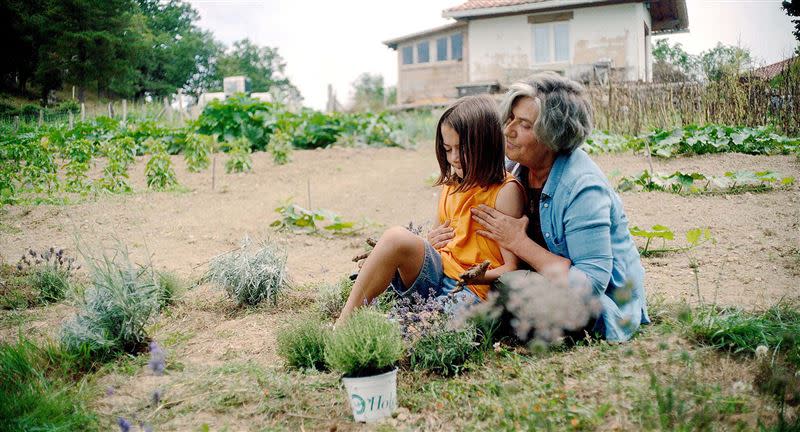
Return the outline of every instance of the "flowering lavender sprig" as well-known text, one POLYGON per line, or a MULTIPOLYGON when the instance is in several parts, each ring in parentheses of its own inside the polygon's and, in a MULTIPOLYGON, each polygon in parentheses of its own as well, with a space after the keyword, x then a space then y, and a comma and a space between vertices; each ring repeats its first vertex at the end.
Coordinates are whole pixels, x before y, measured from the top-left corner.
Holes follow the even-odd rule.
POLYGON ((445 313, 451 300, 446 297, 439 297, 431 296, 424 299, 419 293, 415 292, 410 296, 402 297, 397 300, 394 306, 389 313, 389 318, 395 321, 400 325, 403 337, 407 341, 418 339, 434 331, 442 330, 449 317, 445 313))
POLYGON ((154 341, 150 343, 150 359, 148 363, 148 367, 157 375, 161 375, 164 373, 166 366, 166 357, 164 352, 157 343, 154 341))
POLYGON ((123 417, 119 417, 117 422, 121 432, 130 432, 131 427, 131 423, 124 418, 123 417))

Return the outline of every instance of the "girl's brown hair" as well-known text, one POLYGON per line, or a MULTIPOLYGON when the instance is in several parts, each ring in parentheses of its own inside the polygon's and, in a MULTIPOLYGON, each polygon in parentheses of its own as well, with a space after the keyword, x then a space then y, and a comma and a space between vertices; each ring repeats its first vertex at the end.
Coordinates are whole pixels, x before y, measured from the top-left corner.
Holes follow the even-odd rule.
POLYGON ((485 187, 502 182, 505 177, 504 156, 504 137, 496 102, 488 96, 467 96, 457 100, 443 113, 437 125, 435 143, 437 159, 440 167, 440 176, 435 185, 458 185, 454 192, 464 191, 476 186, 485 187), (447 160, 441 128, 445 124, 449 126, 459 135, 459 156, 464 178, 459 179, 447 160))

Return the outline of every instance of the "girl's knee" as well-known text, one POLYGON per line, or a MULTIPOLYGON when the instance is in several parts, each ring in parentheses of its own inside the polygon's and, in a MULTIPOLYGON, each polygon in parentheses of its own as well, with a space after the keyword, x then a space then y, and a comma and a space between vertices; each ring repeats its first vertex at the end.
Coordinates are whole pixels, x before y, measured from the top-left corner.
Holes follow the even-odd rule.
POLYGON ((396 226, 386 230, 381 237, 378 244, 396 251, 403 254, 412 253, 418 249, 421 244, 421 238, 400 226, 396 226))

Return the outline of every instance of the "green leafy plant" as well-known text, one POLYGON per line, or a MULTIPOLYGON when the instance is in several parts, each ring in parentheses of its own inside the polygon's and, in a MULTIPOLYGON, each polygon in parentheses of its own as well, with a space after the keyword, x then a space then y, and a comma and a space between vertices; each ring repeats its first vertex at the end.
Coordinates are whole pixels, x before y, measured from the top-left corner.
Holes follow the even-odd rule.
POLYGON ((637 226, 630 228, 631 235, 639 237, 644 237, 646 240, 645 246, 640 251, 641 256, 646 256, 662 252, 671 251, 664 246, 667 240, 674 240, 674 234, 670 229, 665 226, 659 224, 652 226, 650 230, 642 229, 637 226), (662 249, 650 250, 650 242, 656 238, 662 239, 662 249))
POLYGON ((320 229, 323 229, 330 233, 344 235, 351 235, 359 232, 361 228, 356 226, 355 222, 345 221, 337 214, 327 210, 309 210, 288 201, 274 210, 280 214, 281 218, 272 222, 270 226, 280 230, 290 230, 297 233, 315 234, 320 233, 320 229))
POLYGON ((188 171, 193 172, 199 172, 207 168, 210 164, 210 156, 213 150, 214 144, 213 139, 209 137, 191 133, 186 136, 183 152, 188 171))
POLYGON ((254 245, 249 238, 245 238, 240 248, 217 257, 211 261, 208 275, 210 280, 222 286, 228 295, 240 305, 254 306, 265 300, 273 306, 277 303, 280 294, 288 286, 288 280, 286 272, 286 253, 282 248, 275 244, 266 240, 254 245))
POLYGON ((617 188, 620 191, 663 191, 681 194, 701 194, 724 193, 759 192, 769 191, 776 187, 785 188, 791 187, 795 181, 793 176, 782 177, 773 171, 760 171, 756 172, 746 171, 726 172, 723 177, 718 177, 695 172, 687 173, 676 171, 671 175, 653 174, 646 170, 637 176, 620 178, 617 188))
POLYGON ((330 368, 342 373, 347 377, 358 377, 375 375, 389 371, 397 364, 404 352, 402 338, 399 327, 395 324, 387 320, 386 316, 368 307, 362 307, 353 313, 345 323, 335 329, 327 339, 325 346, 325 359, 330 368))
POLYGON ((248 172, 252 170, 252 160, 250 154, 251 150, 245 139, 235 139, 230 144, 230 149, 228 153, 229 157, 225 164, 226 173, 235 173, 248 172))
POLYGON ((307 316, 299 319, 280 330, 277 335, 277 352, 291 368, 326 370, 324 353, 327 330, 319 319, 313 316, 307 316))
POLYGON ((272 134, 267 149, 273 156, 273 161, 280 166, 289 162, 292 149, 291 138, 287 133, 279 129, 272 134))
POLYGON ((40 252, 29 249, 27 253, 23 255, 17 264, 17 270, 27 275, 27 281, 36 293, 38 303, 47 303, 62 300, 70 287, 70 280, 75 270, 79 269, 81 265, 75 264, 75 259, 66 255, 63 249, 52 247, 47 250, 40 252))
POLYGON ((136 144, 133 138, 129 137, 124 137, 106 142, 102 147, 102 151, 107 158, 107 164, 105 168, 103 177, 100 181, 100 187, 110 192, 130 192, 132 189, 128 182, 128 167, 134 161, 136 153, 136 144))
POLYGON ((93 148, 91 142, 85 139, 77 139, 68 142, 64 155, 67 162, 65 166, 66 172, 65 174, 67 190, 71 192, 84 193, 88 190, 88 184, 86 181, 87 173, 91 166, 91 162, 93 155, 93 148))
POLYGON ((177 185, 177 181, 175 173, 163 142, 155 139, 147 139, 147 146, 148 150, 151 154, 151 158, 147 163, 145 169, 145 175, 147 180, 147 184, 149 188, 160 190, 168 189, 177 185))

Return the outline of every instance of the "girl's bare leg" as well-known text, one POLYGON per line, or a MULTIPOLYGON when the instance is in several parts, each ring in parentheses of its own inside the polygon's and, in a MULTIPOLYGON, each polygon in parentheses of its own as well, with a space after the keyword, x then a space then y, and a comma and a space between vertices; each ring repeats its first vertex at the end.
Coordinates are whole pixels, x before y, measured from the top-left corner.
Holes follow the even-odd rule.
POLYGON ((371 300, 385 291, 397 270, 406 287, 410 287, 419 275, 423 264, 425 249, 424 240, 402 227, 393 227, 384 232, 362 267, 352 289, 349 297, 337 321, 336 326, 342 323, 350 316, 354 309, 371 300))

